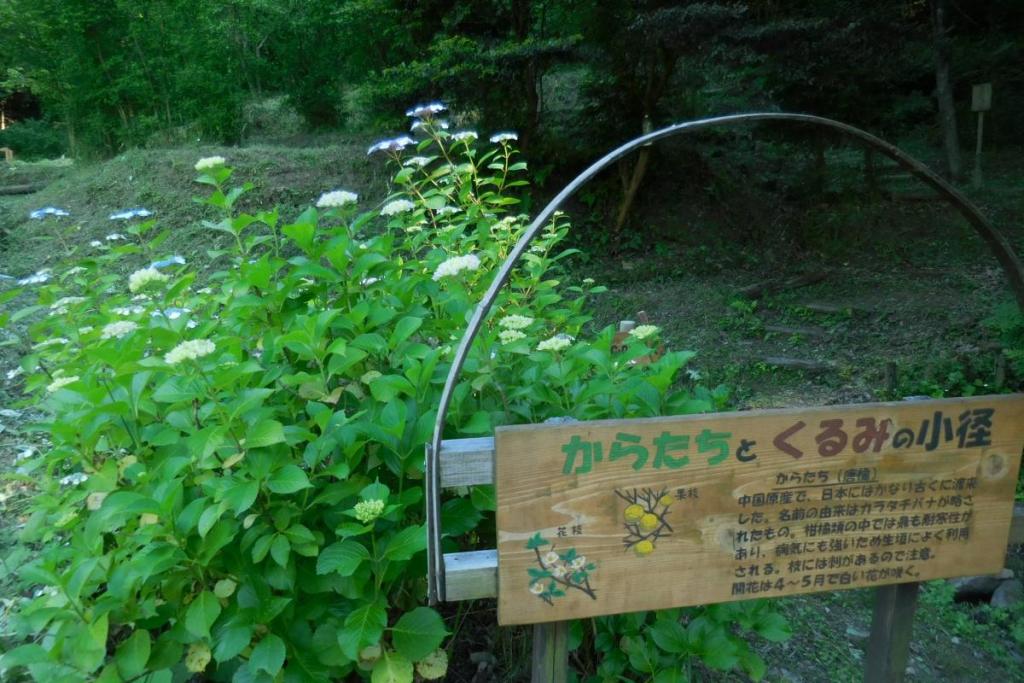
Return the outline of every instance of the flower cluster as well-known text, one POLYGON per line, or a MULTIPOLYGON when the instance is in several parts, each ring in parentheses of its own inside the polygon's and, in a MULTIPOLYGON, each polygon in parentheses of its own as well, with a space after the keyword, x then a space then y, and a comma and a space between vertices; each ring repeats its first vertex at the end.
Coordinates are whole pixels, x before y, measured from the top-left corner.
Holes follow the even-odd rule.
POLYGON ((378 518, 383 513, 385 506, 384 501, 379 499, 373 499, 359 502, 354 506, 354 514, 357 520, 364 524, 367 524, 378 518))
POLYGON ((538 343, 537 350, 540 351, 551 351, 555 352, 563 350, 569 347, 572 343, 572 338, 569 336, 564 334, 560 334, 538 343))
POLYGON ((66 386, 80 380, 80 376, 74 375, 73 376, 59 377, 53 380, 47 387, 47 392, 53 393, 66 386))
POLYGON ((383 140, 376 143, 369 148, 367 154, 370 155, 380 151, 397 153, 403 151, 408 145, 415 145, 415 140, 408 136, 401 136, 396 138, 383 140))
POLYGON ((647 324, 636 327, 629 331, 629 335, 639 340, 642 340, 656 334, 660 330, 657 326, 647 324))
POLYGON ((145 218, 153 215, 153 212, 144 208, 133 208, 110 214, 109 216, 109 220, 129 220, 135 218, 145 218))
POLYGON ((170 277, 152 266, 135 271, 129 276, 129 289, 133 294, 151 284, 167 282, 170 277))
POLYGON ((32 211, 29 215, 30 218, 38 220, 46 218, 47 216, 64 217, 70 216, 70 213, 66 210, 51 206, 32 211))
POLYGON ((523 330, 534 322, 534 318, 517 314, 511 314, 503 317, 498 323, 500 327, 510 330, 523 330))
POLYGON ((407 212, 413 211, 415 207, 414 203, 405 199, 396 199, 384 205, 380 211, 381 216, 391 216, 407 212))
POLYGON ((203 157, 197 161, 194 166, 195 170, 200 172, 217 168, 224 166, 226 163, 225 157, 220 156, 203 157))
POLYGON ((181 343, 176 346, 169 352, 164 357, 166 363, 170 365, 175 365, 186 360, 194 360, 209 355, 215 351, 215 344, 208 340, 201 339, 186 341, 181 343))
POLYGON ((480 267, 481 263, 478 257, 472 253, 468 255, 452 257, 444 261, 438 266, 433 275, 433 280, 437 281, 444 277, 456 275, 463 271, 475 271, 480 267))
POLYGON ((117 321, 104 326, 101 332, 101 339, 122 338, 130 334, 139 328, 138 324, 132 321, 117 321))
POLYGON ((76 486, 88 480, 88 475, 81 472, 76 472, 63 477, 59 481, 60 486, 76 486))
POLYGON ((521 331, 514 329, 504 329, 499 334, 499 339, 504 344, 509 344, 522 339, 526 338, 526 335, 521 331))
POLYGON ((358 199, 357 194, 344 190, 336 190, 322 194, 315 204, 319 208, 337 208, 356 203, 358 199))

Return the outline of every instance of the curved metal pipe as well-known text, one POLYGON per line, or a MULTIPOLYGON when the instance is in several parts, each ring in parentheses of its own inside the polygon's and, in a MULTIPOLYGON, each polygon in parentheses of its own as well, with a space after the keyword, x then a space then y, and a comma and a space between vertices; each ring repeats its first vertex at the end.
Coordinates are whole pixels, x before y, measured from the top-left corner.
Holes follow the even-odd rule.
POLYGON ((475 310, 459 345, 442 392, 431 443, 427 446, 426 493, 428 532, 428 592, 432 603, 445 598, 443 557, 441 553, 439 457, 445 422, 453 391, 469 350, 487 314, 518 261, 538 233, 564 201, 600 172, 635 149, 661 139, 716 126, 765 121, 780 121, 816 125, 837 131, 859 140, 871 148, 879 151, 930 186, 957 208, 988 245, 1005 271, 1020 307, 1024 310, 1024 268, 1007 239, 990 224, 973 204, 954 187, 923 164, 881 139, 855 127, 830 119, 811 115, 786 113, 752 113, 711 118, 676 124, 641 136, 614 149, 582 172, 548 203, 532 222, 511 251, 475 310))

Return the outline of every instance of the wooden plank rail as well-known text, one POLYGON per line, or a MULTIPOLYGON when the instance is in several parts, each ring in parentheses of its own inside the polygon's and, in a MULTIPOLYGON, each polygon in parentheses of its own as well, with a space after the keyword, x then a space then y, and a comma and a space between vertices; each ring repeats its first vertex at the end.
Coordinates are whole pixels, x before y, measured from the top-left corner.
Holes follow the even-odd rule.
MULTIPOLYGON (((448 601, 456 601, 497 597, 498 571, 497 550, 484 550, 444 554, 446 597, 448 601)), ((440 456, 441 472, 441 488, 450 488, 494 483, 494 440, 490 437, 444 440, 440 456)), ((1024 544, 1024 504, 1015 504, 1007 545, 1024 544)))

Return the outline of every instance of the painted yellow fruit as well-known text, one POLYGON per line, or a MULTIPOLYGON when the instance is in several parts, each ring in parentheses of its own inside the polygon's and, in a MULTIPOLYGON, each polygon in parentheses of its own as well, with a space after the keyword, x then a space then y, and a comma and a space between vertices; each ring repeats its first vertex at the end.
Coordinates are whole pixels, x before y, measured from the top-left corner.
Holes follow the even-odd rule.
POLYGON ((663 506, 667 507, 671 505, 675 500, 669 495, 664 495, 659 499, 659 503, 663 506))
POLYGON ((660 521, 657 515, 650 513, 645 513, 641 518, 639 522, 639 526, 642 531, 647 532, 652 531, 658 527, 660 521))
POLYGON ((634 551, 637 555, 642 557, 648 555, 654 551, 654 544, 649 540, 644 540, 640 541, 633 546, 634 551))
POLYGON ((634 523, 640 521, 645 513, 644 508, 638 504, 632 504, 627 507, 624 512, 624 517, 627 522, 634 523))

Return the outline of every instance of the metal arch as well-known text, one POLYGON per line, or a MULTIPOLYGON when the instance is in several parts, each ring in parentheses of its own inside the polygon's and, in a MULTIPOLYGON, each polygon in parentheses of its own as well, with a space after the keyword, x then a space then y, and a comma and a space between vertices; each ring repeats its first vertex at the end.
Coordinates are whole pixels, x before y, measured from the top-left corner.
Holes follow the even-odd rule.
POLYGON ((858 128, 830 119, 811 115, 787 113, 751 113, 704 119, 676 124, 641 136, 611 151, 580 174, 549 202, 531 223, 511 251, 476 309, 460 342, 442 392, 431 443, 427 446, 426 488, 428 551, 428 592, 431 603, 445 600, 444 564, 441 551, 439 458, 444 427, 453 391, 469 350, 485 318, 518 261, 531 242, 561 204, 602 170, 636 149, 661 139, 710 127, 762 121, 781 121, 822 126, 845 134, 884 154, 906 170, 929 185, 959 210, 991 249, 1007 275, 1020 307, 1024 310, 1024 267, 1006 238, 992 226, 963 194, 923 164, 892 145, 858 128))

